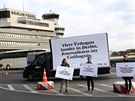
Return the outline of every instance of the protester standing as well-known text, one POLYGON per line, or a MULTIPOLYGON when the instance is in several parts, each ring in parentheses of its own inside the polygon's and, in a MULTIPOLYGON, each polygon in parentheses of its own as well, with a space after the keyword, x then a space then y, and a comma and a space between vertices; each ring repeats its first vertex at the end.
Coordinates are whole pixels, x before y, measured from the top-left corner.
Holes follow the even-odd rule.
MULTIPOLYGON (((132 89, 131 91, 132 87, 132 81, 130 81, 134 78, 132 77, 122 77, 125 81, 126 92, 124 92, 128 94, 132 93, 132 89)), ((129 54, 124 54, 123 57, 123 59, 124 57, 123 62, 129 62, 128 55, 129 54)))
MULTIPOLYGON (((61 81, 60 91, 58 92, 61 93, 64 82, 65 82, 66 86, 65 91, 65 93, 68 93, 68 89, 67 91, 68 85, 68 80, 64 79, 61 81)), ((66 58, 65 57, 62 61, 62 62, 61 66, 66 67, 70 67, 68 63, 67 62, 66 58)))
MULTIPOLYGON (((86 76, 87 82, 88 92, 89 92, 93 93, 94 91, 94 84, 93 77, 91 76, 86 76), (92 90, 90 92, 90 81, 91 83, 92 90)), ((92 60, 91 56, 90 55, 87 59, 87 61, 88 59, 87 64, 92 64, 91 60, 92 60)))

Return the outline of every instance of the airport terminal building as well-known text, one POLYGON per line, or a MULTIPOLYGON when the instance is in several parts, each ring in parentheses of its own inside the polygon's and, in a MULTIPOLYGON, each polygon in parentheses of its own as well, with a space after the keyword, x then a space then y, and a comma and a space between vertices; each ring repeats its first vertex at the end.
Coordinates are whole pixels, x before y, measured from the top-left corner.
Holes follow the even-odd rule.
POLYGON ((0 51, 15 50, 17 49, 22 50, 26 49, 27 50, 39 49, 49 50, 50 48, 49 43, 49 39, 62 37, 64 34, 64 28, 58 26, 59 14, 53 13, 52 12, 45 14, 42 15, 42 19, 37 19, 35 14, 34 13, 18 10, 10 9, 6 8, 2 8, 1 10, 0 8, 0 51))

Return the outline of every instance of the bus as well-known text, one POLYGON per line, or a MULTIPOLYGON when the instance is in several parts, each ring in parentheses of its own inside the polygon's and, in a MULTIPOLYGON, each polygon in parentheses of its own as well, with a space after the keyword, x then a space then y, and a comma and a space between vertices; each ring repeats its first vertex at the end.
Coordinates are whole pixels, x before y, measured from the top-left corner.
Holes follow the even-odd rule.
POLYGON ((19 58, 9 58, 0 60, 0 64, 2 64, 2 69, 8 69, 6 70, 11 69, 16 69, 14 68, 19 69, 21 69, 27 66, 27 57, 21 57, 19 58))
POLYGON ((30 58, 30 55, 27 55, 34 52, 34 53, 38 52, 37 53, 41 52, 45 52, 47 50, 13 50, 15 51, 11 51, 1 52, 0 55, 0 60, 1 68, 4 69, 21 69, 27 66, 28 64, 29 66, 30 61, 29 60, 31 59, 31 61, 35 59, 35 57, 33 57, 33 59, 30 58))

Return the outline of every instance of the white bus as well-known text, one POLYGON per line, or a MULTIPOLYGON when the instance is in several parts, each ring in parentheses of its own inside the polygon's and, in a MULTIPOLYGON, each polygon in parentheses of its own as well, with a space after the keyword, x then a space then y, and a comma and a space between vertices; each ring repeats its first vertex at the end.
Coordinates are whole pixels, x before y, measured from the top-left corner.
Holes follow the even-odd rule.
POLYGON ((30 64, 35 58, 36 54, 37 52, 37 54, 41 52, 45 52, 47 50, 16 50, 14 51, 1 52, 0 55, 0 60, 1 68, 4 69, 8 69, 19 68, 23 68, 30 64))
POLYGON ((22 57, 20 58, 12 58, 2 59, 0 60, 0 64, 2 64, 2 68, 4 69, 8 69, 19 68, 23 68, 27 66, 27 57, 22 57))

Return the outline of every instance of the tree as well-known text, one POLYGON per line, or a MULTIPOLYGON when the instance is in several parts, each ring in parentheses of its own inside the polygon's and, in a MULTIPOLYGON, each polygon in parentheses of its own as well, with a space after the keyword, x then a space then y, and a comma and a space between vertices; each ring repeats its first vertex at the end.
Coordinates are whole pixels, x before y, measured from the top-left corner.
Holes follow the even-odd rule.
POLYGON ((113 52, 112 52, 111 56, 114 57, 114 56, 118 56, 119 54, 115 51, 113 52))

